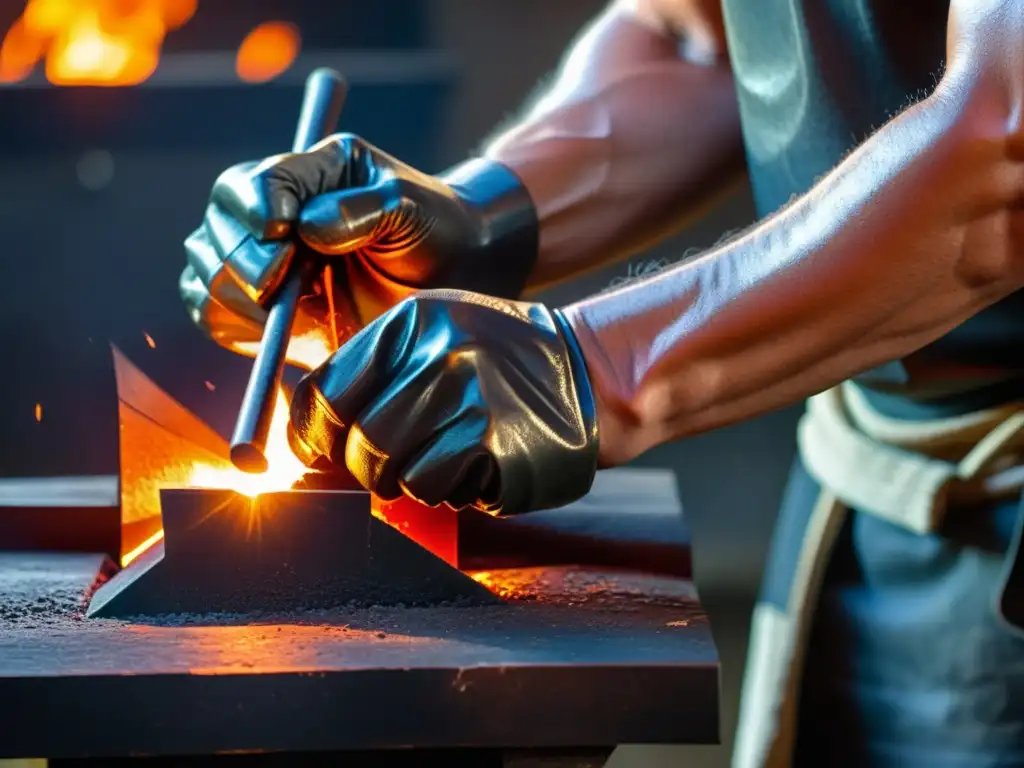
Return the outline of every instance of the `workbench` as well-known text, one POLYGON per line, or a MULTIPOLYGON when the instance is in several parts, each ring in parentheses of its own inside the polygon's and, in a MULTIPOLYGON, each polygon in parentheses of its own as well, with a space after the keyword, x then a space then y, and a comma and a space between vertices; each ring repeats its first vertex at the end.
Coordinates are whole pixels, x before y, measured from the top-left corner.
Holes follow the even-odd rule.
MULTIPOLYGON (((102 554, 26 551, 0 553, 0 699, 7 704, 0 726, 0 758, 47 757, 53 765, 120 765, 120 759, 147 756, 152 765, 244 764, 249 765, 336 764, 342 750, 348 764, 362 756, 378 765, 385 749, 389 765, 438 757, 451 765, 526 765, 559 757, 574 765, 599 765, 616 744, 715 744, 718 739, 718 661, 710 630, 692 582, 685 578, 582 566, 506 568, 474 575, 506 601, 501 605, 356 608, 263 615, 171 615, 131 621, 85 618, 86 599, 109 560, 102 554)), ((632 507, 669 503, 661 492, 644 497, 645 475, 621 469, 616 483, 602 482, 594 490, 630 487, 632 507)))

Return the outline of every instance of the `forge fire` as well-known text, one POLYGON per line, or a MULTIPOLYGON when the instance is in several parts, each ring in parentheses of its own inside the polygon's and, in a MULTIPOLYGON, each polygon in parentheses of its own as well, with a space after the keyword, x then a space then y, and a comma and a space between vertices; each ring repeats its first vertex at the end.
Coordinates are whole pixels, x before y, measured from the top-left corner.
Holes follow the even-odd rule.
MULTIPOLYGON (((132 86, 146 81, 156 71, 166 37, 192 20, 198 9, 198 0, 28 0, 23 12, 7 31, 0 43, 0 83, 24 81, 41 63, 49 83, 64 86, 132 86)), ((234 69, 240 79, 249 82, 263 82, 278 76, 292 65, 302 45, 296 26, 278 21, 268 21, 258 25, 239 43, 234 69)))

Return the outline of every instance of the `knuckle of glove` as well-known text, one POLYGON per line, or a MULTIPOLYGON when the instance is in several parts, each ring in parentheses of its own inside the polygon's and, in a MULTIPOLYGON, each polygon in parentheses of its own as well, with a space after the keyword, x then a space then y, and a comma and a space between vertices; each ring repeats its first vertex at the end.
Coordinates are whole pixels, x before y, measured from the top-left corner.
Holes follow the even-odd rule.
POLYGON ((543 305, 512 302, 472 293, 439 290, 424 293, 404 303, 404 332, 395 337, 406 353, 394 345, 385 353, 404 362, 378 390, 397 401, 386 429, 380 422, 370 431, 375 444, 349 437, 346 458, 354 475, 360 467, 375 482, 397 475, 406 494, 433 504, 441 502, 457 507, 469 504, 492 515, 511 515, 568 504, 584 495, 592 485, 597 463, 596 415, 584 364, 563 322, 543 305), (381 455, 399 464, 382 472, 381 455))
POLYGON ((227 169, 218 177, 211 194, 211 201, 223 207, 258 239, 275 240, 289 236, 303 206, 314 197, 349 185, 365 142, 350 134, 336 134, 320 142, 308 151, 275 155, 260 160, 241 163, 227 169))
POLYGON ((511 302, 459 291, 433 291, 407 299, 373 322, 297 387, 292 407, 292 434, 299 457, 309 465, 349 470, 364 487, 389 500, 404 494, 431 505, 472 506, 494 515, 510 515, 567 504, 587 493, 593 481, 597 462, 596 414, 583 360, 562 320, 542 305, 511 302))
POLYGON ((264 237, 283 237, 291 233, 293 225, 298 221, 304 207, 318 196, 360 184, 362 161, 361 149, 366 143, 351 134, 336 134, 315 145, 309 151, 285 155, 261 170, 258 182, 268 207, 270 219, 264 237))
POLYGON ((464 323, 485 331, 486 340, 476 339, 475 345, 489 352, 476 368, 480 380, 475 388, 482 394, 482 407, 488 412, 490 424, 484 442, 497 470, 497 494, 492 490, 490 499, 482 497, 478 508, 493 514, 509 515, 566 505, 585 495, 594 480, 597 463, 596 418, 584 364, 564 326, 550 310, 539 304, 527 305, 474 296, 475 307, 464 315, 464 323))
POLYGON ((387 501, 399 498, 402 494, 394 479, 395 463, 394 458, 384 449, 376 445, 365 433, 359 424, 354 424, 348 433, 345 446, 345 466, 355 479, 365 488, 387 501))
POLYGON ((319 193, 346 186, 366 183, 366 178, 360 178, 361 173, 367 166, 367 162, 374 151, 372 146, 361 137, 351 133, 343 132, 334 134, 315 145, 305 154, 316 157, 321 167, 328 175, 324 188, 319 193))
POLYGON ((232 166, 221 173, 216 180, 210 193, 210 202, 240 224, 252 235, 261 239, 267 236, 269 222, 273 217, 272 202, 266 199, 261 177, 266 168, 279 161, 280 156, 258 161, 249 161, 232 166))
POLYGON ((292 397, 288 435, 290 446, 298 458, 313 469, 327 470, 344 467, 344 451, 347 427, 337 414, 315 381, 312 373, 301 380, 292 397))
POLYGON ((276 185, 290 192, 301 205, 318 195, 361 183, 359 173, 365 141, 351 134, 342 133, 330 136, 306 151, 282 156, 279 161, 267 166, 263 174, 264 181, 271 186, 276 185))
POLYGON ((209 292, 192 267, 188 264, 179 275, 178 286, 179 296, 192 322, 202 330, 208 331, 208 325, 205 314, 206 305, 209 300, 209 292))

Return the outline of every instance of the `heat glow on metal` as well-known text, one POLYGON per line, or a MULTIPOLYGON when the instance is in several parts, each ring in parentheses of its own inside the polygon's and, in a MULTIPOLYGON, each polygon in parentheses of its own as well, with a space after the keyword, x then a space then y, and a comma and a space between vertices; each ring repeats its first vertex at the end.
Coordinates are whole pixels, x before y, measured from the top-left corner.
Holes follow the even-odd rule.
MULTIPOLYGON (((228 467, 197 463, 193 465, 188 484, 193 487, 212 489, 229 489, 253 499, 263 493, 288 490, 307 474, 307 468, 293 453, 287 440, 287 429, 289 421, 289 403, 287 395, 283 389, 278 390, 266 450, 266 457, 269 465, 266 472, 257 474, 242 472, 232 466, 228 467)), ((292 338, 287 355, 290 362, 308 370, 317 367, 331 355, 332 349, 325 335, 318 332, 292 338)), ((243 347, 243 351, 251 351, 247 347, 243 347)))
MULTIPOLYGON (((159 514, 159 490, 187 487, 232 491, 249 498, 248 513, 240 522, 246 526, 247 535, 259 535, 261 515, 270 513, 258 501, 262 494, 291 490, 307 473, 307 468, 292 452, 288 443, 289 401, 286 391, 282 388, 277 395, 266 451, 269 466, 266 472, 258 474, 245 473, 235 468, 226 457, 183 443, 168 444, 161 447, 162 440, 152 433, 142 433, 136 421, 127 429, 122 424, 122 511, 126 520, 151 519, 159 514)), ((289 363, 307 370, 317 367, 329 357, 333 348, 324 330, 309 332, 291 339, 287 356, 289 363)), ((158 530, 144 540, 131 544, 132 548, 121 556, 121 566, 126 566, 162 540, 163 532, 158 530)), ((238 352, 253 354, 258 341, 248 345, 239 345, 238 352)))
POLYGON ((135 560, 141 555, 159 542, 163 540, 164 535, 163 530, 159 530, 128 552, 123 554, 121 558, 121 566, 125 567, 135 560))

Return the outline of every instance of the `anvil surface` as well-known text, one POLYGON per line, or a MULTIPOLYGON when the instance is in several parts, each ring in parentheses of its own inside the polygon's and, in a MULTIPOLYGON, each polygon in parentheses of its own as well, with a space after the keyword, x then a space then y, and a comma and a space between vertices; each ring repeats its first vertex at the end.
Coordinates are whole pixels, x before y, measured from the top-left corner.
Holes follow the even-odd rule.
POLYGON ((123 755, 211 754, 232 751, 296 751, 433 747, 585 747, 632 743, 712 743, 718 740, 718 660, 708 625, 692 585, 687 580, 570 568, 515 569, 476 576, 507 599, 505 604, 473 607, 371 608, 254 616, 176 615, 141 623, 83 618, 85 597, 105 558, 88 554, 0 553, 0 699, 13 703, 0 726, 0 757, 109 757, 123 755))

